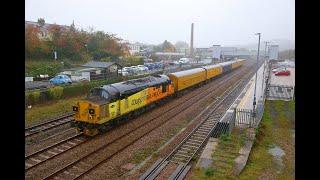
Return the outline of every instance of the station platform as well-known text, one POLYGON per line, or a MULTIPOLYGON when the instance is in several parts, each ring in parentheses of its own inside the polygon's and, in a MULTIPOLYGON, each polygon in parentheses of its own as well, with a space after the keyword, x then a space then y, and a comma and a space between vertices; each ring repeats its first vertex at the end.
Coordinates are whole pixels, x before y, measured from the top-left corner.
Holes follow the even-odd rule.
MULTIPOLYGON (((255 79, 256 75, 254 75, 249 81, 245 87, 234 102, 230 107, 225 114, 220 120, 220 122, 227 122, 232 116, 233 111, 234 113, 234 109, 238 109, 253 110, 254 91, 255 87, 255 79)), ((257 72, 256 98, 257 105, 263 101, 263 93, 265 89, 265 80, 263 80, 263 75, 265 78, 267 71, 267 70, 264 71, 264 65, 261 65, 257 72)))

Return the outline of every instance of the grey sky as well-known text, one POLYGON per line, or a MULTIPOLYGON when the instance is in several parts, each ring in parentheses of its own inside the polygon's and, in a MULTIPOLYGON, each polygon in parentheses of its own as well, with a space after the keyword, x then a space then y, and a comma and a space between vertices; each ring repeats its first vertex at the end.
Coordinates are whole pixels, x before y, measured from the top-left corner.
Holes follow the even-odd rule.
POLYGON ((283 39, 294 40, 295 32, 295 5, 294 0, 113 0, 26 0, 25 20, 35 21, 42 16, 48 23, 54 23, 66 25, 70 25, 74 19, 75 26, 87 29, 92 26, 96 30, 101 30, 116 34, 120 37, 131 42, 140 41, 138 42, 158 44, 166 40, 174 43, 179 40, 190 42, 190 32, 191 22, 195 22, 194 37, 194 47, 207 47, 213 44, 230 45, 236 45, 252 43, 257 41, 256 32, 262 32, 262 40, 279 39, 283 39))

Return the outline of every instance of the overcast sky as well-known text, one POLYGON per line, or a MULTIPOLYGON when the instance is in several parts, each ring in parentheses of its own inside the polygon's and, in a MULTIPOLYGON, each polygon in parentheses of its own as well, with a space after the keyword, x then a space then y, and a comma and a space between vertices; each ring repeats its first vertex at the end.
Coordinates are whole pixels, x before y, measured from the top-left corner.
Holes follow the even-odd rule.
POLYGON ((44 18, 47 23, 55 23, 65 25, 70 25, 74 19, 76 27, 87 29, 92 26, 96 30, 101 30, 116 34, 121 38, 134 42, 138 41, 144 43, 158 44, 166 40, 174 43, 179 40, 185 41, 190 43, 190 35, 191 23, 194 22, 194 47, 207 47, 217 43, 225 46, 232 45, 239 45, 257 42, 257 36, 253 36, 257 31, 262 33, 262 40, 281 39, 294 40, 295 32, 295 5, 294 0, 26 0, 25 15, 25 20, 36 21, 40 17, 44 18))

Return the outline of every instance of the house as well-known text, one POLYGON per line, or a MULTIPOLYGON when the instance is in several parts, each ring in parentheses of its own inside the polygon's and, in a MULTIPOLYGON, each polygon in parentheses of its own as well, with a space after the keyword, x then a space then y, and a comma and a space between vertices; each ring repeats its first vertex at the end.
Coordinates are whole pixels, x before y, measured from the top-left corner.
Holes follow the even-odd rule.
POLYGON ((94 61, 90 61, 85 64, 81 65, 81 67, 89 68, 93 68, 91 72, 90 70, 90 79, 92 80, 99 79, 103 79, 111 77, 117 77, 118 75, 118 70, 122 68, 123 67, 119 64, 114 62, 108 62, 94 61))
POLYGON ((49 29, 54 26, 58 26, 63 29, 70 29, 70 26, 62 25, 52 24, 44 23, 42 26, 40 23, 31 21, 25 21, 25 28, 30 27, 38 27, 40 31, 38 35, 39 37, 39 39, 44 40, 48 39, 49 41, 51 38, 51 34, 49 33, 49 29))

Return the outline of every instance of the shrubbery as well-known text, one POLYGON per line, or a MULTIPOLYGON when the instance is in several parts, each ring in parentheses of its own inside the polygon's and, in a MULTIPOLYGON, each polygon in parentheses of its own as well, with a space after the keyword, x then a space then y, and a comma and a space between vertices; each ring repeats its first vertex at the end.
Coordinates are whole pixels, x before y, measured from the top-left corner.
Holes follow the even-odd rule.
POLYGON ((25 94, 25 99, 26 105, 32 105, 50 101, 51 100, 57 100, 63 98, 68 98, 77 96, 85 94, 89 92, 92 88, 100 86, 117 82, 121 81, 122 80, 119 76, 119 78, 108 79, 102 80, 93 81, 86 83, 81 83, 65 86, 57 86, 47 89, 46 90, 41 92, 38 90, 27 92, 25 94))
POLYGON ((211 167, 208 167, 205 171, 205 175, 208 177, 212 176, 214 173, 215 171, 216 170, 211 167))
POLYGON ((52 61, 54 62, 44 61, 26 61, 25 67, 26 69, 26 76, 38 77, 41 74, 48 74, 49 76, 53 76, 62 71, 63 69, 63 64, 59 63, 61 62, 52 61))
POLYGON ((46 91, 47 93, 47 97, 52 100, 56 100, 61 98, 63 94, 63 87, 57 86, 50 88, 46 91))
POLYGON ((39 102, 40 98, 40 91, 34 91, 29 93, 27 93, 29 92, 25 93, 25 98, 26 102, 29 102, 26 104, 34 104, 39 102))

